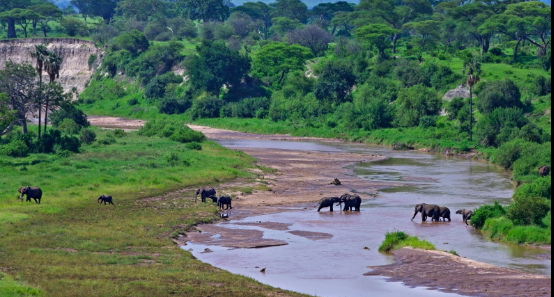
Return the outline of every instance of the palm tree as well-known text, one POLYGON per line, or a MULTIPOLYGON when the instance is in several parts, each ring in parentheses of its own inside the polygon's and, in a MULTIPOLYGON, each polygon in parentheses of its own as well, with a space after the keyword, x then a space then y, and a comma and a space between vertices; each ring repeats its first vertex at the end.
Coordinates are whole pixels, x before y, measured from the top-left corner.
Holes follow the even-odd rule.
POLYGON ((481 80, 480 76, 482 72, 481 68, 482 64, 480 56, 474 53, 470 53, 465 60, 464 63, 463 73, 466 74, 467 71, 467 84, 470 89, 470 141, 473 141, 473 87, 481 80))
MULTIPOLYGON (((53 52, 50 52, 46 60, 45 61, 45 69, 49 76, 50 82, 50 84, 53 84, 56 78, 59 78, 59 75, 61 70, 61 66, 63 62, 63 59, 53 52)), ((44 131, 46 132, 47 130, 48 112, 50 100, 47 97, 46 101, 46 105, 45 122, 44 131)))
MULTIPOLYGON (((36 45, 34 51, 30 52, 30 57, 36 60, 36 70, 39 77, 39 89, 43 90, 42 89, 42 77, 44 66, 45 61, 49 55, 49 53, 45 45, 36 45)), ((39 97, 37 101, 39 112, 39 121, 38 138, 41 139, 42 111, 42 93, 39 93, 39 97)))

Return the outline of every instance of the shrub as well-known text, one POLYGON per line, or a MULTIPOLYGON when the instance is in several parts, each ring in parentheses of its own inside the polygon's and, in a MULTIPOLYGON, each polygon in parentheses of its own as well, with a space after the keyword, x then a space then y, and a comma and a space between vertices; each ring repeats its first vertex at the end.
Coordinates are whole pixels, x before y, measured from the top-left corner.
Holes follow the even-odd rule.
POLYGON ((180 158, 177 153, 173 152, 171 153, 165 157, 166 161, 171 165, 169 166, 174 166, 172 167, 178 166, 181 162, 180 158))
POLYGON ((425 116, 420 119, 420 123, 419 126, 424 129, 430 128, 432 127, 436 127, 438 118, 437 116, 425 116))
POLYGON ((514 163, 514 179, 518 181, 532 181, 536 179, 539 175, 539 168, 544 165, 551 166, 551 142, 546 142, 542 144, 535 144, 526 146, 521 154, 521 158, 514 163))
POLYGON ((498 108, 491 113, 484 116, 481 119, 477 124, 477 136, 482 144, 488 146, 493 146, 498 147, 504 143, 509 141, 519 136, 519 129, 528 124, 529 120, 525 117, 523 112, 521 109, 509 108, 498 108))
POLYGON ((202 118, 216 118, 220 116, 220 110, 224 104, 223 100, 214 96, 207 96, 199 98, 195 101, 192 110, 192 115, 193 119, 202 118))
POLYGON ((163 98, 166 93, 166 87, 170 84, 179 84, 183 82, 183 77, 177 76, 173 72, 169 72, 163 75, 155 76, 146 86, 144 92, 144 97, 151 99, 156 99, 163 98))
POLYGON ((247 98, 235 103, 230 103, 223 107, 221 112, 221 116, 227 117, 242 118, 256 118, 265 113, 269 110, 271 102, 270 98, 264 97, 258 98, 247 98))
POLYGON ((74 120, 67 118, 63 120, 62 121, 58 126, 58 129, 63 132, 67 134, 79 134, 81 129, 81 128, 74 120))
POLYGON ((0 148, 0 154, 6 156, 14 157, 19 158, 27 157, 29 154, 29 148, 25 142, 21 140, 15 140, 1 147, 0 148))
POLYGON ((541 75, 535 78, 532 86, 530 92, 536 96, 543 96, 547 95, 552 92, 551 91, 551 78, 549 83, 547 79, 547 78, 541 75))
POLYGON ((70 36, 78 36, 76 35, 87 36, 88 34, 88 29, 86 24, 80 19, 75 18, 71 17, 65 17, 60 20, 60 24, 64 29, 66 33, 70 36))
POLYGON ((102 145, 109 145, 113 144, 117 142, 115 138, 111 135, 107 135, 105 138, 98 140, 98 143, 102 145))
POLYGON ((506 236, 504 241, 515 244, 533 244, 531 243, 540 244, 551 244, 551 230, 547 228, 542 228, 538 226, 515 226, 506 236))
POLYGON ((141 32, 137 30, 133 30, 133 31, 123 34, 116 38, 113 42, 113 50, 125 50, 135 54, 139 52, 144 52, 148 50, 150 46, 149 42, 145 35, 141 32))
POLYGON ((435 246, 430 243, 426 241, 421 240, 416 237, 410 236, 404 232, 398 231, 399 232, 387 233, 385 240, 379 248, 379 252, 388 253, 401 248, 406 247, 410 247, 427 250, 436 250, 435 246))
POLYGON ((126 136, 127 133, 124 130, 120 129, 115 129, 113 132, 114 137, 118 138, 122 138, 122 137, 126 136))
POLYGON ((82 131, 81 129, 80 139, 81 143, 88 144, 88 145, 91 144, 96 141, 96 133, 91 130, 87 129, 83 129, 82 131))
POLYGON ((449 120, 454 120, 459 118, 459 116, 458 116, 460 112, 466 104, 466 103, 463 98, 457 97, 459 98, 454 98, 448 105, 446 109, 449 114, 449 120))
POLYGON ((194 150, 201 151, 203 149, 201 144, 197 142, 191 142, 186 145, 186 148, 190 150, 194 150))
POLYGON ((531 144, 521 139, 518 139, 504 144, 495 152, 491 158, 492 162, 501 166, 507 169, 513 169, 513 166, 516 161, 519 160, 523 151, 526 146, 531 144))
POLYGON ((502 56, 503 54, 503 53, 502 49, 498 48, 493 48, 489 50, 489 53, 495 56, 502 56))
POLYGON ((514 199, 518 199, 524 197, 540 197, 548 199, 551 199, 551 178, 545 177, 547 178, 541 178, 537 179, 532 183, 523 185, 518 188, 515 194, 514 199))
POLYGON ((85 128, 90 126, 87 117, 82 110, 78 109, 72 104, 67 104, 62 106, 59 110, 52 113, 49 117, 53 127, 58 128, 61 123, 66 119, 70 119, 79 126, 85 128))
POLYGON ((128 103, 129 106, 133 106, 138 105, 139 101, 138 103, 138 99, 134 98, 133 98, 129 100, 128 103))
POLYGON ((487 219, 485 224, 482 230, 488 232, 490 237, 497 240, 501 240, 513 229, 515 225, 511 220, 504 217, 499 218, 491 218, 487 219))
POLYGON ((158 104, 158 108, 160 112, 166 114, 170 115, 175 114, 181 114, 187 111, 192 105, 192 98, 188 96, 184 96, 178 99, 171 97, 167 97, 160 100, 158 104))
POLYGON ((486 205, 482 206, 475 210, 471 220, 471 225, 478 229, 482 229, 485 225, 487 219, 494 218, 498 218, 506 214, 505 208, 497 202, 493 205, 486 205))
POLYGON ((397 102, 397 111, 395 123, 400 127, 413 127, 418 126, 422 117, 438 115, 441 107, 441 101, 438 96, 436 90, 427 88, 421 85, 418 85, 413 87, 400 90, 397 102))
POLYGON ((550 210, 550 206, 546 199, 540 197, 532 196, 517 196, 514 203, 508 208, 507 217, 513 221, 517 225, 541 225, 543 218, 547 215, 550 210))
POLYGON ((175 141, 185 143, 198 142, 202 142, 207 139, 204 134, 200 132, 197 132, 177 121, 165 120, 154 120, 152 121, 148 121, 139 131, 139 135, 150 137, 156 136, 169 138, 175 141))
POLYGON ((477 102, 477 107, 481 113, 488 114, 499 108, 523 108, 523 104, 521 100, 521 93, 518 87, 513 81, 508 79, 501 81, 497 81, 486 83, 478 94, 479 98, 477 102))
POLYGON ((89 56, 88 63, 89 70, 92 70, 93 67, 95 62, 96 62, 98 57, 96 54, 92 54, 89 56))
POLYGON ((172 140, 183 143, 200 142, 204 141, 206 139, 204 134, 200 132, 193 131, 193 130, 187 127, 182 127, 175 131, 175 133, 169 138, 172 140))

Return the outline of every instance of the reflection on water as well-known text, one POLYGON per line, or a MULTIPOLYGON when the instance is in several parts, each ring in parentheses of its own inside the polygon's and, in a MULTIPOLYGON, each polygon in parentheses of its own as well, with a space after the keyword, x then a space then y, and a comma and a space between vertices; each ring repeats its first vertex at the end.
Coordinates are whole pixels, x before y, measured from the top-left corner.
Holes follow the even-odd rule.
POLYGON ((410 221, 414 211, 414 205, 420 203, 438 204, 449 207, 454 214, 457 209, 472 208, 497 201, 506 205, 510 203, 513 189, 509 173, 491 165, 462 159, 450 159, 435 155, 392 151, 386 147, 351 144, 338 144, 271 141, 227 140, 219 142, 231 148, 268 148, 325 151, 336 151, 385 155, 391 158, 380 162, 358 164, 352 167, 358 177, 366 180, 396 183, 401 181, 409 186, 383 189, 379 198, 364 201, 361 213, 322 212, 318 213, 314 210, 303 212, 291 212, 248 218, 244 222, 266 221, 292 224, 291 230, 330 233, 334 238, 327 240, 313 241, 282 231, 273 231, 250 226, 224 225, 230 228, 246 228, 264 231, 266 238, 285 240, 290 245, 258 250, 228 249, 210 247, 215 253, 201 254, 205 246, 188 245, 199 259, 232 272, 246 275, 273 286, 319 296, 434 296, 447 295, 437 292, 410 289, 399 284, 388 283, 377 277, 362 277, 363 273, 370 270, 366 267, 393 263, 393 258, 380 254, 377 250, 387 231, 402 230, 431 242, 442 250, 454 250, 464 257, 500 266, 513 268, 539 274, 551 275, 551 262, 533 257, 545 253, 544 250, 491 242, 479 232, 463 224, 461 216, 453 215, 453 223, 422 223, 419 215, 414 222, 410 221), (260 268, 268 268, 265 274, 260 273, 260 268))

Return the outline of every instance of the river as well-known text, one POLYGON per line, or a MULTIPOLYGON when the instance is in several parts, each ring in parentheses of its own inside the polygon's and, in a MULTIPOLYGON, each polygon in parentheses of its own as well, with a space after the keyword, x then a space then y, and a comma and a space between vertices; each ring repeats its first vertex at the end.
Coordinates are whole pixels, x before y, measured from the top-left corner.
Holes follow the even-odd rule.
POLYGON ((414 205, 422 202, 447 206, 454 212, 462 208, 472 208, 497 201, 505 205, 510 204, 514 189, 510 177, 510 173, 490 164, 458 158, 447 158, 439 155, 405 151, 393 151, 387 147, 346 143, 329 143, 313 141, 299 142, 241 139, 215 140, 230 149, 261 148, 306 151, 375 154, 388 156, 388 160, 352 165, 352 174, 363 180, 390 183, 391 187, 382 188, 377 198, 365 200, 360 213, 324 212, 318 213, 311 204, 289 207, 280 213, 251 217, 238 221, 232 221, 219 225, 229 228, 243 228, 264 231, 264 238, 284 240, 289 245, 262 249, 233 249, 189 243, 184 249, 191 250, 198 259, 233 273, 245 275, 272 286, 316 296, 334 297, 381 296, 440 296, 453 295, 430 290, 409 288, 401 284, 387 282, 381 277, 368 277, 362 275, 371 270, 369 267, 394 263, 394 258, 377 252, 386 232, 401 230, 431 242, 440 250, 455 251, 463 257, 499 266, 517 269, 536 274, 551 275, 551 261, 540 260, 537 256, 545 254, 545 250, 493 242, 487 239, 479 232, 463 224, 461 216, 453 215, 453 223, 422 223, 419 215, 412 223, 414 205), (236 224, 245 222, 273 222, 290 224, 290 230, 280 231, 236 224), (333 238, 315 241, 291 234, 291 230, 297 230, 332 234, 333 238), (202 253, 207 248, 211 249, 213 253, 202 253), (306 211, 296 211, 304 208, 310 209, 306 211), (266 267, 265 274, 259 271, 266 267), (397 187, 400 182, 406 186, 397 187))

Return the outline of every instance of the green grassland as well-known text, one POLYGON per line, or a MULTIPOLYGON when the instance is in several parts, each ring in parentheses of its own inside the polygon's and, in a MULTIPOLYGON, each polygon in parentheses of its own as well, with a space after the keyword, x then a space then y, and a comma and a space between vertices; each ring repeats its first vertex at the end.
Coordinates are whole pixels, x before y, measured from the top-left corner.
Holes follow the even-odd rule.
POLYGON ((414 236, 411 236, 401 231, 386 233, 385 240, 379 248, 379 251, 383 253, 389 253, 396 250, 406 247, 408 247, 425 250, 436 250, 435 246, 428 242, 420 239, 414 236))
MULTIPOLYGON (((166 139, 142 137, 135 133, 128 133, 110 145, 95 144, 83 147, 81 153, 64 158, 53 155, 32 155, 24 159, 0 158, 0 256, 0 296, 166 296, 172 294, 183 296, 301 296, 264 286, 250 279, 225 272, 196 260, 190 253, 173 244, 172 239, 187 230, 193 230, 195 225, 218 220, 218 211, 214 205, 194 203, 192 189, 155 199, 144 199, 150 197, 157 197, 175 190, 203 185, 215 185, 228 180, 252 177, 247 171, 253 165, 253 159, 243 153, 228 150, 212 142, 204 142, 202 151, 188 150, 184 145, 166 139), (44 192, 42 204, 22 202, 17 199, 19 187, 26 185, 41 186, 44 192), (96 199, 101 194, 114 195, 115 206, 98 205, 96 199)), ((113 131, 96 130, 99 139, 107 138, 113 131)))

